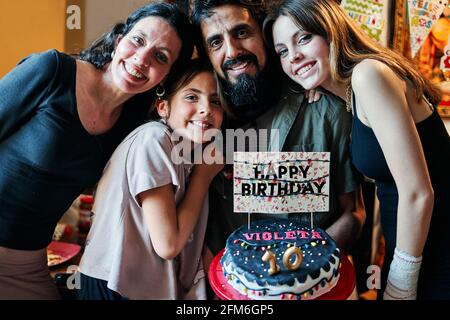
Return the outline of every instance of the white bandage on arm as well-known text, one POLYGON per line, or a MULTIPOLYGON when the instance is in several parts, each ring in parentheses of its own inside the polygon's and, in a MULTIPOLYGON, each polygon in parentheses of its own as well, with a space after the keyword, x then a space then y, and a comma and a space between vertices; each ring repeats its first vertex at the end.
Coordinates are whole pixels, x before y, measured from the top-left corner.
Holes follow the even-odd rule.
POLYGON ((418 257, 412 256, 396 248, 392 262, 390 266, 386 288, 383 297, 384 300, 415 300, 417 295, 417 286, 422 259, 422 256, 418 257))

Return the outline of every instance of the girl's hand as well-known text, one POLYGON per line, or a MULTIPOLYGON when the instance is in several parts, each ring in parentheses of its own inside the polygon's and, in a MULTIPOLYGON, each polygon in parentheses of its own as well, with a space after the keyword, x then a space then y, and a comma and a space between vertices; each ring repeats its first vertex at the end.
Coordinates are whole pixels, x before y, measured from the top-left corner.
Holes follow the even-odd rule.
POLYGON ((221 163, 206 164, 204 163, 196 165, 195 165, 193 174, 198 175, 204 178, 208 184, 212 181, 215 176, 223 170, 224 166, 224 161, 221 161, 221 163))
POLYGON ((316 90, 314 89, 310 89, 312 90, 306 90, 305 93, 305 97, 308 98, 308 103, 317 102, 320 98, 322 94, 316 90))
POLYGON ((195 165, 193 174, 202 176, 207 181, 205 182, 210 183, 217 174, 223 170, 225 161, 222 150, 219 150, 218 145, 222 144, 215 144, 213 141, 205 146, 203 152, 203 156, 202 163, 195 165))

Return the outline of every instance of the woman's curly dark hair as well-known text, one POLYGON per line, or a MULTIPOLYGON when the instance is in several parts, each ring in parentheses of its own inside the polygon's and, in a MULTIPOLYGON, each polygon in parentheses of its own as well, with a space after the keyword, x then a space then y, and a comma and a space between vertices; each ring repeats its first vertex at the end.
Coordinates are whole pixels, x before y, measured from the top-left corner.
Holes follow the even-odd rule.
POLYGON ((187 16, 174 4, 158 2, 141 7, 130 15, 127 19, 125 23, 119 23, 114 26, 110 32, 106 33, 92 43, 92 45, 80 53, 80 59, 89 62, 94 65, 97 69, 101 69, 112 60, 111 55, 115 48, 117 40, 120 36, 125 36, 141 19, 152 16, 164 19, 168 23, 174 28, 177 34, 182 41, 182 45, 179 56, 172 69, 175 69, 177 65, 183 66, 187 64, 192 56, 194 41, 192 27, 187 16))
MULTIPOLYGON (((194 43, 192 26, 186 14, 181 11, 176 5, 167 3, 155 2, 138 9, 129 16, 125 23, 119 23, 114 26, 110 32, 106 33, 98 39, 88 48, 81 52, 79 58, 92 64, 98 69, 102 69, 112 60, 111 53, 115 50, 117 39, 128 34, 136 24, 140 20, 147 17, 157 17, 163 19, 172 26, 181 40, 182 44, 178 58, 171 68, 170 74, 174 70, 184 69, 188 65, 193 52, 194 43)), ((132 118, 128 122, 133 124, 130 129, 139 125, 148 117, 148 112, 155 97, 156 88, 152 89, 134 96, 126 102, 123 113, 125 117, 132 118)))

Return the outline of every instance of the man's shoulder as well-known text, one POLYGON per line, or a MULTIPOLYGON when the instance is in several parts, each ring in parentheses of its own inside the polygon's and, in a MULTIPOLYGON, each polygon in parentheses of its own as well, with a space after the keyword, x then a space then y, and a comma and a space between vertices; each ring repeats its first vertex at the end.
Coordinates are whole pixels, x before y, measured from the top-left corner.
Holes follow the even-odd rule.
POLYGON ((321 95, 320 99, 318 101, 309 103, 307 98, 305 96, 305 90, 298 88, 288 88, 290 87, 284 89, 279 102, 280 105, 284 105, 288 104, 297 103, 303 104, 311 111, 320 111, 333 116, 337 116, 343 112, 346 111, 344 103, 340 98, 328 92, 318 90, 321 95))
POLYGON ((315 105, 319 108, 323 109, 329 114, 334 117, 347 113, 344 102, 338 97, 332 94, 325 92, 321 92, 322 95, 320 99, 316 102, 311 103, 311 105, 315 105))
POLYGON ((312 116, 317 117, 317 115, 321 118, 325 118, 331 122, 334 122, 341 119, 351 120, 351 114, 347 112, 344 102, 339 98, 327 92, 321 92, 321 96, 319 100, 315 102, 309 103, 306 98, 303 102, 304 106, 303 107, 305 114, 309 114, 312 116))

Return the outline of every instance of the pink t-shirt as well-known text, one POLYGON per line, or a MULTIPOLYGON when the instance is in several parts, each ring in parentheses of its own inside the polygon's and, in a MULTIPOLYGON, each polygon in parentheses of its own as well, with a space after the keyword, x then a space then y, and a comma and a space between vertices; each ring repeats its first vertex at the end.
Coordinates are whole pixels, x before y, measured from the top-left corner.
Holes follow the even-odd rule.
POLYGON ((165 260, 158 256, 153 248, 150 236, 144 222, 142 209, 136 199, 137 195, 147 190, 169 184, 173 184, 176 203, 180 202, 184 195, 187 181, 193 166, 189 164, 176 165, 171 160, 171 152, 174 146, 168 128, 159 122, 149 122, 136 129, 119 145, 106 166, 96 192, 93 222, 86 244, 86 248, 80 264, 80 271, 87 276, 107 281, 110 289, 129 299, 206 299, 205 280, 201 257, 206 227, 208 210, 206 200, 195 229, 184 249, 175 259, 165 260))

